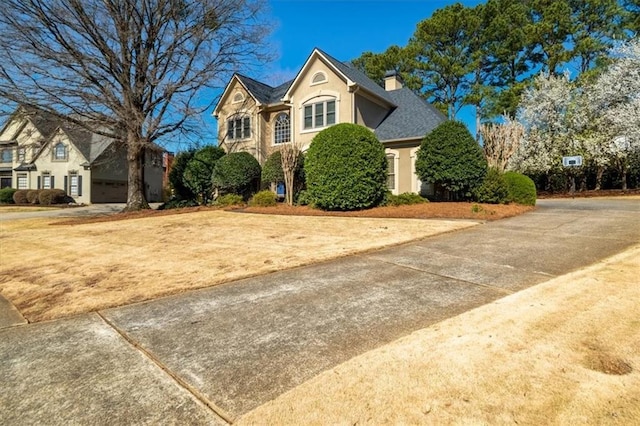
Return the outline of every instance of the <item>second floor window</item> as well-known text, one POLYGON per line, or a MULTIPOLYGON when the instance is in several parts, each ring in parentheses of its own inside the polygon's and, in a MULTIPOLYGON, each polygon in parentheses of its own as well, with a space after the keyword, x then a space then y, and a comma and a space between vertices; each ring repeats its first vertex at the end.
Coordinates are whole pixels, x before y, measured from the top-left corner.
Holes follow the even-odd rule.
POLYGON ((336 104, 335 100, 328 100, 326 101, 309 104, 304 106, 304 129, 313 129, 326 127, 336 123, 336 104))
POLYGON ((26 149, 24 148, 18 148, 17 151, 17 159, 19 162, 23 162, 25 161, 26 153, 26 149))
POLYGON ((12 162, 12 150, 10 149, 3 149, 1 152, 1 160, 3 163, 7 163, 12 162))
POLYGON ((287 143, 291 141, 290 133, 291 135, 290 126, 290 119, 289 115, 285 113, 281 113, 276 117, 274 125, 274 143, 277 144, 287 143))
POLYGON ((61 142, 60 142, 54 146, 53 153, 53 159, 56 160, 66 160, 67 158, 67 147, 61 142))
POLYGON ((227 122, 227 139, 233 140, 236 139, 246 139, 251 137, 251 130, 250 117, 237 115, 230 118, 227 122))

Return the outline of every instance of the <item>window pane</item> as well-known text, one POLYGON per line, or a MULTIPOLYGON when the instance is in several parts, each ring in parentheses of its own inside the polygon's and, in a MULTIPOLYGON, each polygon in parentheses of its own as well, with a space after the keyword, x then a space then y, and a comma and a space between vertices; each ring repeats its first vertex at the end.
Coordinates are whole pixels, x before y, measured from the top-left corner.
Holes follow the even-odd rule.
POLYGON ((234 121, 232 120, 228 120, 227 129, 227 138, 230 139, 234 139, 234 127, 233 125, 234 121))
POLYGON ((78 176, 76 175, 71 175, 70 178, 70 195, 73 196, 78 196, 78 176))
POLYGON ((47 175, 43 175, 42 180, 43 178, 42 185, 42 189, 51 189, 51 176, 47 175))
POLYGON ((17 177, 18 185, 18 189, 27 189, 27 176, 25 175, 18 175, 17 177))
POLYGON ((312 121, 313 115, 312 110, 312 106, 310 105, 304 107, 304 129, 308 129, 313 127, 312 121))
POLYGON ((330 101, 326 103, 327 113, 327 125, 330 125, 335 124, 335 101, 330 101))
POLYGON ((11 162, 12 160, 12 153, 10 149, 6 149, 2 151, 1 161, 4 162, 11 162))
POLYGON ((234 120, 235 138, 237 139, 241 139, 242 137, 242 119, 240 118, 238 118, 234 120))
POLYGON ((324 125, 324 103, 318 103, 314 105, 315 109, 315 120, 314 127, 323 127, 324 125))
POLYGON ((244 138, 248 138, 251 136, 250 127, 250 119, 249 117, 245 117, 243 120, 243 136, 244 138))
POLYGON ((393 155, 387 155, 388 169, 388 177, 387 184, 389 189, 391 190, 395 189, 395 156, 393 155))
POLYGON ((290 122, 289 117, 286 113, 282 113, 277 116, 274 127, 274 143, 277 144, 286 143, 290 141, 290 122))

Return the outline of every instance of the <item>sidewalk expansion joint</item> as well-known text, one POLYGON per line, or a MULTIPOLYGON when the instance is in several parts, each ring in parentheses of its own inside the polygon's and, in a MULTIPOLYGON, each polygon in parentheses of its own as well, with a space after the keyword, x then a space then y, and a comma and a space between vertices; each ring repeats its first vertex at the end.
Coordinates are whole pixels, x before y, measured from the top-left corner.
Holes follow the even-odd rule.
POLYGON ((103 315, 99 310, 95 312, 103 321, 107 325, 117 332, 122 338, 159 368, 172 379, 175 381, 177 385, 189 393, 198 401, 204 405, 216 415, 229 425, 233 424, 233 417, 223 409, 207 399, 198 389, 191 385, 171 370, 151 352, 146 349, 111 321, 103 315))
POLYGON ((494 286, 487 284, 478 283, 446 275, 436 273, 422 269, 412 266, 400 264, 390 261, 379 259, 375 259, 375 260, 386 264, 395 266, 434 276, 448 279, 453 280, 460 283, 469 284, 475 286, 486 288, 499 293, 506 295, 510 295, 514 293, 514 291, 509 290, 499 287, 494 286))

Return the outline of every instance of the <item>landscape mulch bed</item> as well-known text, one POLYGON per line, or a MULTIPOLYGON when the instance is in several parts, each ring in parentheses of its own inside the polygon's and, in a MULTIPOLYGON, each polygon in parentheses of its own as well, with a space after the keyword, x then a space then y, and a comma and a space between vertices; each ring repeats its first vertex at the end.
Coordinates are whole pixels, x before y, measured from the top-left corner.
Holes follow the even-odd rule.
POLYGON ((538 192, 537 198, 541 199, 556 198, 582 198, 605 197, 613 197, 635 195, 640 195, 640 188, 632 189, 622 190, 618 189, 602 190, 594 191, 596 190, 578 191, 573 194, 564 192, 557 193, 547 192, 538 192))
MULTIPOLYGON (((513 204, 507 205, 501 205, 470 203, 439 202, 411 205, 379 207, 370 209, 346 212, 326 211, 312 208, 308 206, 290 206, 286 204, 279 204, 274 207, 241 207, 227 208, 223 210, 246 213, 306 216, 370 217, 379 218, 436 219, 434 218, 453 219, 497 220, 522 214, 535 208, 533 207, 513 204)), ((72 218, 52 223, 56 225, 71 225, 135 219, 213 210, 220 210, 219 207, 201 206, 167 210, 146 210, 135 212, 120 213, 112 215, 72 218)))

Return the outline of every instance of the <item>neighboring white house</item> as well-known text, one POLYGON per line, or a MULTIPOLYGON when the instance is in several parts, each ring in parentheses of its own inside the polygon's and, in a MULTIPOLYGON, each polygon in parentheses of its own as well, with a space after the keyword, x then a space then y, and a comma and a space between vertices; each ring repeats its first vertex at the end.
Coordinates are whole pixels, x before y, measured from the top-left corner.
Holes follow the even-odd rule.
MULTIPOLYGON (((0 187, 11 187, 19 189, 62 189, 78 203, 127 202, 127 174, 128 170, 125 147, 119 145, 116 140, 99 135, 40 110, 21 106, 12 115, 0 132, 0 187)), ((147 152, 144 170, 146 199, 151 202, 162 201, 163 164, 162 159, 163 151, 159 149, 147 152)))
POLYGON ((228 152, 248 151, 262 164, 270 154, 285 144, 294 142, 306 149, 315 135, 323 129, 338 123, 356 123, 371 129, 383 145, 388 159, 388 188, 395 194, 406 192, 422 193, 426 189, 415 173, 416 153, 424 136, 447 119, 438 110, 407 88, 403 88, 402 83, 395 73, 389 73, 385 78, 384 88, 348 63, 339 61, 319 49, 315 48, 294 79, 279 86, 273 87, 236 73, 227 85, 213 113, 218 120, 218 133, 219 145, 228 152))

